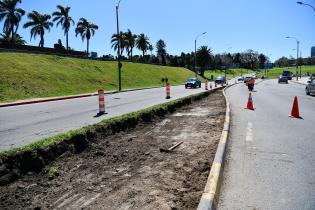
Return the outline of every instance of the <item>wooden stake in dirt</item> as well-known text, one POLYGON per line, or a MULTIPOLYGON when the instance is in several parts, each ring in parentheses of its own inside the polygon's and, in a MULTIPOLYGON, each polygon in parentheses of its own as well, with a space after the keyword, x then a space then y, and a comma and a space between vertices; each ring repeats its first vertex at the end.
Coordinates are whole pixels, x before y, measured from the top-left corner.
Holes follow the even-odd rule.
POLYGON ((170 153, 171 152, 177 147, 183 143, 183 141, 179 142, 174 145, 168 149, 166 149, 160 148, 160 152, 170 153))

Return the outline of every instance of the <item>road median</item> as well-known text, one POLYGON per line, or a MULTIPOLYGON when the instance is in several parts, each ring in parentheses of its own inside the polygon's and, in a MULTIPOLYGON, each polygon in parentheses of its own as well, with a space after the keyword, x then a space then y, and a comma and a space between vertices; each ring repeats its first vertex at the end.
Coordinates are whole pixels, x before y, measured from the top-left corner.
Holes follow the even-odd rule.
POLYGON ((211 91, 205 92, 190 96, 163 104, 157 105, 140 111, 127 114, 117 117, 105 120, 97 124, 89 126, 62 134, 36 142, 21 148, 17 148, 6 151, 0 153, 0 185, 5 185, 15 180, 31 171, 32 172, 40 172, 44 166, 49 164, 58 157, 67 152, 79 153, 86 149, 91 142, 100 135, 104 135, 107 136, 136 127, 141 122, 150 122, 153 118, 165 116, 167 113, 171 113, 180 107, 192 103, 192 101, 200 99, 207 96, 215 90, 211 91))

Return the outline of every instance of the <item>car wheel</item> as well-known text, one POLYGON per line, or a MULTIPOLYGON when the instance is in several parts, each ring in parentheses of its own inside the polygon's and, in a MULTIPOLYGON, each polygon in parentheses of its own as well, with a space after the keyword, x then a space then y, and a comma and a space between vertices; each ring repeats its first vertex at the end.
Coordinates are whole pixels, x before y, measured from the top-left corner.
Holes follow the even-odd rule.
POLYGON ((306 95, 310 95, 310 91, 306 88, 306 95))

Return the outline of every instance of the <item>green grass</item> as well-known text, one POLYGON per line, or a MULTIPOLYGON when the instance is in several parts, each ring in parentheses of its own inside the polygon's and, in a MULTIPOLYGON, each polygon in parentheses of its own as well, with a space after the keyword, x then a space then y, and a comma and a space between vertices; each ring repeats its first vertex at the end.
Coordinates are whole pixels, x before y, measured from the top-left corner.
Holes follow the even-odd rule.
MULTIPOLYGON (((254 71, 247 69, 228 69, 227 72, 227 77, 228 79, 240 76, 241 75, 252 73, 254 72, 254 71)), ((225 70, 219 70, 215 69, 217 70, 209 70, 205 71, 205 77, 209 78, 210 80, 211 76, 212 74, 215 80, 215 77, 220 76, 220 75, 223 76, 225 75, 225 70)))
MULTIPOLYGON (((284 67, 282 68, 277 68, 269 69, 268 72, 268 78, 273 79, 273 78, 277 78, 281 75, 284 70, 288 70, 292 72, 294 74, 296 74, 296 67, 284 67)), ((302 75, 307 73, 308 71, 310 74, 315 73, 315 66, 303 66, 301 67, 302 73, 302 75)), ((261 76, 265 74, 264 70, 261 70, 259 76, 261 76)), ((300 67, 299 69, 299 74, 300 72, 300 67)))
MULTIPOLYGON (((118 77, 117 62, 111 61, 97 61, 48 55, 2 52, 0 55, 0 102, 6 102, 24 99, 46 97, 61 96, 95 92, 101 88, 107 91, 118 89, 118 77)), ((184 68, 169 67, 154 65, 140 64, 128 62, 123 62, 122 75, 122 89, 161 86, 161 78, 166 77, 170 79, 171 85, 182 84, 190 77, 194 77, 194 73, 184 68)))

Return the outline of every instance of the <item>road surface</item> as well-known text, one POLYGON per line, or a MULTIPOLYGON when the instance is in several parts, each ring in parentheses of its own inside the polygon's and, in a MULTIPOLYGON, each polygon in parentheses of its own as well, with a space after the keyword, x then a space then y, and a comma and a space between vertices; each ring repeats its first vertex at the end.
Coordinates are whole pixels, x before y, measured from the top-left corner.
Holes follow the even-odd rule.
POLYGON ((291 210, 296 209, 300 209, 315 210, 315 204, 315 97, 310 96, 306 96, 303 85, 290 82, 288 85, 284 84, 278 84, 276 80, 269 80, 261 83, 256 86, 256 92, 253 93, 254 106, 257 110, 253 111, 244 109, 247 102, 248 94, 246 87, 242 84, 231 87, 227 92, 228 97, 231 103, 232 120, 231 125, 231 133, 228 144, 218 209, 229 209, 233 210, 240 209, 244 210, 263 209, 291 210), (287 117, 291 112, 294 96, 298 96, 299 101, 300 113, 304 119, 298 119, 287 117))
MULTIPOLYGON (((6 150, 13 147, 19 147, 41 139, 71 130, 97 123, 105 119, 150 107, 154 105, 170 101, 165 99, 166 93, 165 88, 158 88, 135 91, 118 93, 105 96, 106 104, 106 110, 109 114, 98 117, 95 117, 98 112, 98 96, 59 101, 41 103, 10 107, 0 108, 0 151, 6 150)), ((202 92, 204 91, 204 83, 201 89, 187 89, 183 86, 171 86, 171 100, 202 92)))

